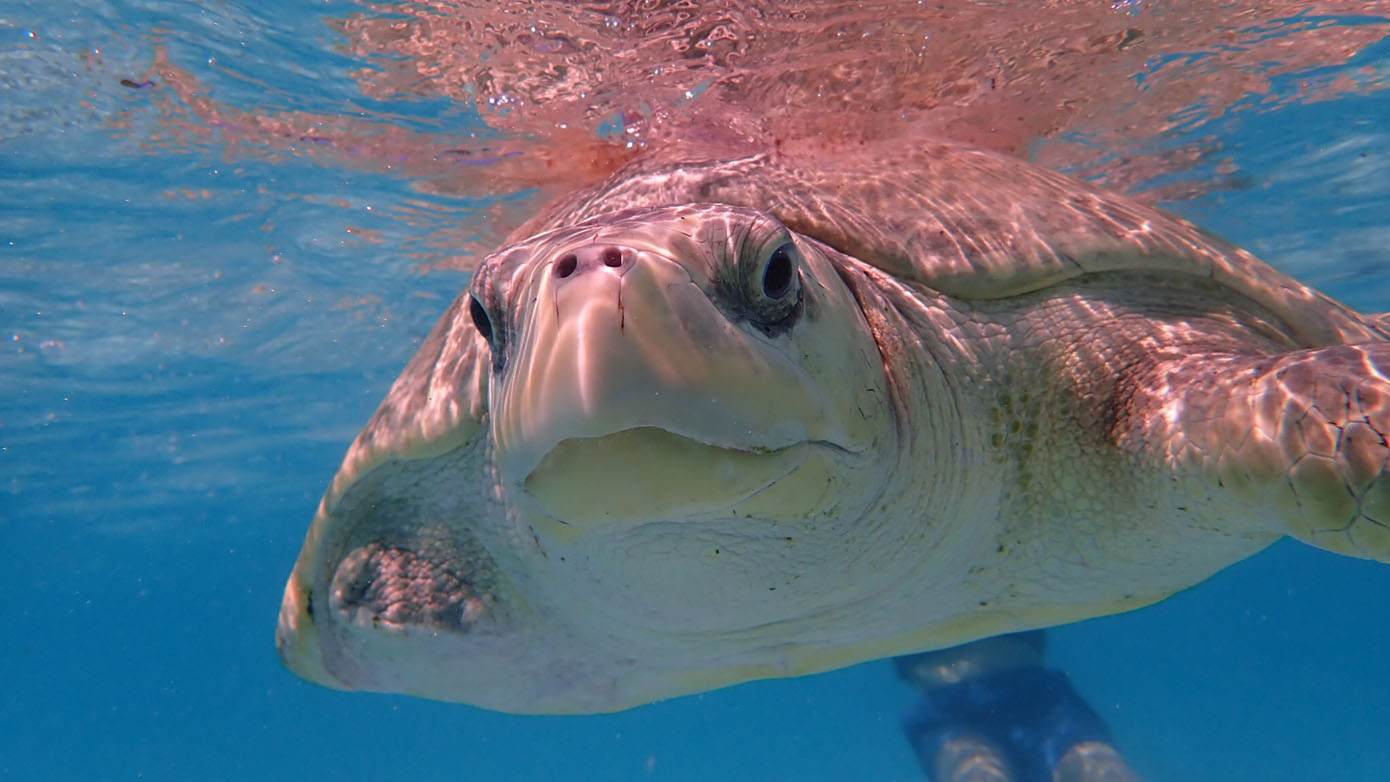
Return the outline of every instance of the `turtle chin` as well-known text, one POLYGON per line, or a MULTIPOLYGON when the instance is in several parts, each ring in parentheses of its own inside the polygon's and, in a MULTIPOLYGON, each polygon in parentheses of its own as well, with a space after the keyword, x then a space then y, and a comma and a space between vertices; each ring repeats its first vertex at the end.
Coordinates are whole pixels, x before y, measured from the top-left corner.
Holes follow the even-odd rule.
POLYGON ((459 493, 453 475, 476 475, 475 454, 463 448, 426 459, 388 462, 356 477, 339 498, 324 501, 285 589, 277 632, 277 646, 284 665, 305 679, 337 689, 404 692, 488 703, 508 704, 508 695, 491 686, 494 678, 478 673, 506 667, 501 663, 516 653, 516 614, 526 612, 525 598, 513 591, 483 537, 493 509, 471 492, 459 493), (434 479, 422 481, 414 470, 423 470, 434 479))
POLYGON ((525 478, 522 486, 541 516, 559 521, 557 533, 573 535, 589 529, 722 515, 772 487, 802 466, 816 443, 802 442, 762 450, 711 444, 661 428, 641 426, 603 436, 562 439, 525 478))

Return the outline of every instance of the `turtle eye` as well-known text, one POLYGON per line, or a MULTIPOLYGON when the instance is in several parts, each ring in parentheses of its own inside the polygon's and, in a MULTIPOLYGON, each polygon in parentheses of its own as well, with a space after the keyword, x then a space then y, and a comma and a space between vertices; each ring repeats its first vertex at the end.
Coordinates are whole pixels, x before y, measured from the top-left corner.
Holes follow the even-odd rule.
POLYGON ((476 296, 470 295, 469 311, 473 324, 481 335, 491 346, 493 341, 493 330, 490 317, 486 309, 481 303, 476 296))
POLYGON ((773 300, 783 299, 792 290, 792 282, 795 271, 790 255, 789 244, 783 244, 777 248, 769 258, 764 268, 762 278, 762 291, 764 296, 773 300))
POLYGON ((755 265, 748 269, 746 280, 747 299, 755 319, 765 328, 782 327, 795 312, 800 301, 800 275, 798 267, 799 253, 791 240, 785 240, 760 255, 755 265))
POLYGON ((488 309, 477 296, 470 293, 468 306, 470 318, 475 328, 487 343, 492 357, 493 372, 500 372, 505 365, 504 352, 498 342, 498 336, 488 309))

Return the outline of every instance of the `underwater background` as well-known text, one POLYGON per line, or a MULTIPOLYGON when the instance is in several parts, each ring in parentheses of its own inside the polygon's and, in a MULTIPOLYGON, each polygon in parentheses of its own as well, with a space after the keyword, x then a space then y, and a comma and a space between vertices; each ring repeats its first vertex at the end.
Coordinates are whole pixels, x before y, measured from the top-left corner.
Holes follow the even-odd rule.
MULTIPOLYGON (((506 104, 545 97, 459 63, 457 91, 401 82, 402 49, 362 44, 399 28, 399 43, 477 9, 450 3, 242 2, 0 2, 0 671, 0 777, 15 779, 921 779, 898 723, 914 699, 884 661, 802 679, 758 682, 600 717, 520 717, 403 697, 335 692, 302 682, 281 667, 272 640, 282 589, 320 495, 349 444, 432 324, 468 279, 458 258, 487 245, 548 194, 591 174, 556 170, 539 130, 564 124, 626 151, 661 133, 651 101, 631 115, 613 107, 617 90, 562 121, 506 104)), ((1020 130, 1003 146, 1158 202, 1362 311, 1390 311, 1390 11, 1384 3, 1269 4, 1253 17, 1218 15, 1199 3, 956 4, 965 12, 994 14, 1022 39, 1044 6, 1061 5, 1117 32, 1119 51, 1146 37, 1156 48, 1135 66, 1082 63, 1053 79, 1082 93, 1114 81, 1131 96, 1020 130), (1226 43, 1184 41, 1174 30, 1221 29, 1233 30, 1226 43), (1229 95, 1208 86, 1257 78, 1229 95), (1258 55, 1232 64, 1222 45, 1258 55)), ((1390 569, 1284 542, 1155 607, 1050 631, 1051 656, 1108 722, 1130 763, 1149 780, 1381 780, 1390 778, 1390 569)), ((612 29, 681 4, 583 5, 612 29)), ((734 23, 701 28, 705 50, 763 18, 734 3, 734 23)), ((579 39, 539 31, 527 51, 551 56, 579 39)), ((842 4, 861 31, 883 23, 883 11, 842 4)), ((719 75, 669 82, 693 102, 719 75)), ((1002 74, 1021 73, 990 38, 1002 74)), ((708 70, 740 61, 707 56, 708 70)))

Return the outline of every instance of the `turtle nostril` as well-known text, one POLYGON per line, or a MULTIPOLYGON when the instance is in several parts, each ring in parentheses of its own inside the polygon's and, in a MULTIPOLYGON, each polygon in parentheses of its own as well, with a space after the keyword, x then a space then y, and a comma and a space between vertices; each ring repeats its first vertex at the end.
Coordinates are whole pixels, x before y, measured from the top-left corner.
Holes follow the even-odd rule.
POLYGON ((577 258, 575 254, 569 253, 559 259, 554 266, 554 276, 561 278, 565 278, 573 274, 577 266, 577 258))
POLYGON ((622 251, 615 247, 610 247, 603 250, 602 257, 603 262, 606 266, 616 268, 622 266, 623 262, 622 251))

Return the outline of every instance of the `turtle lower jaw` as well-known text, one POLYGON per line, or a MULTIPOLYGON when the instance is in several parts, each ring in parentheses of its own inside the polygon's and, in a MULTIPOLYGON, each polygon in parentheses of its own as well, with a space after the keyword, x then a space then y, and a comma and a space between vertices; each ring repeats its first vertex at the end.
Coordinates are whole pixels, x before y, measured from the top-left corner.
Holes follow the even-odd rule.
POLYGON ((564 439, 551 449, 523 481, 522 487, 542 518, 551 519, 572 535, 586 529, 698 518, 730 510, 794 474, 816 447, 845 450, 831 443, 806 441, 759 449, 712 444, 656 427, 643 426, 622 430, 605 436, 564 439))

